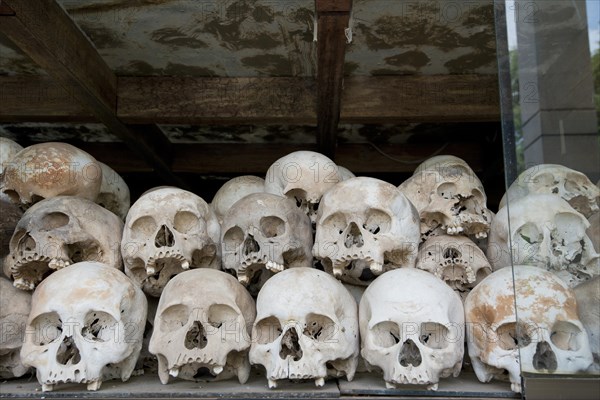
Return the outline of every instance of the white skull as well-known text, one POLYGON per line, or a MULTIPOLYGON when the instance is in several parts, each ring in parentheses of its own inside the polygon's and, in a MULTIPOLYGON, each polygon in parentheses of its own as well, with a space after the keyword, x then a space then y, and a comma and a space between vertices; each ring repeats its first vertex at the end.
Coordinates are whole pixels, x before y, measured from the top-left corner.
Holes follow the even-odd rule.
POLYGON ((124 220, 130 207, 130 192, 128 186, 120 175, 106 164, 99 162, 102 170, 102 183, 100 192, 95 201, 98 204, 112 212, 124 220))
POLYGON ((515 201, 532 193, 547 194, 553 194, 559 196, 570 204, 577 211, 588 217, 599 210, 600 202, 600 189, 590 181, 590 180, 585 174, 561 165, 549 164, 542 164, 530 168, 521 173, 517 179, 511 185, 501 200, 499 207, 501 208, 505 206, 507 202, 510 204, 515 201))
POLYGON ((464 351, 464 312, 460 297, 442 281, 427 272, 411 268, 403 268, 385 273, 369 286, 362 297, 359 310, 361 339, 361 353, 366 362, 383 370, 383 377, 388 388, 394 388, 403 384, 412 384, 427 385, 429 390, 437 390, 439 379, 451 376, 457 377, 461 370, 464 351))
POLYGON ((505 379, 507 372, 513 392, 521 392, 520 372, 555 373, 573 373, 584 370, 593 362, 586 332, 577 315, 577 307, 574 294, 564 282, 549 272, 532 266, 515 265, 514 268, 506 267, 491 274, 469 293, 465 302, 465 317, 467 324, 467 341, 469 356, 478 379, 483 382, 489 382, 492 378, 505 379), (515 314, 515 300, 518 308, 515 314))
POLYGON ((420 247, 416 264, 417 268, 431 273, 448 284, 464 300, 468 292, 492 272, 492 268, 482 250, 467 237, 459 236, 442 235, 428 238, 420 247))
POLYGON ((250 363, 265 366, 269 388, 275 388, 279 379, 314 379, 317 386, 323 386, 326 376, 346 376, 349 381, 353 379, 358 360, 359 348, 359 333, 356 301, 343 285, 325 272, 310 268, 293 268, 277 274, 264 285, 257 298, 257 316, 252 333, 252 346, 250 352, 250 363))
POLYGON ((421 221, 421 233, 425 238, 432 232, 439 229, 450 235, 471 235, 478 239, 487 237, 493 215, 486 207, 487 198, 482 184, 475 174, 466 163, 444 163, 443 158, 440 164, 436 162, 424 165, 420 172, 416 173, 400 185, 399 188, 415 206, 419 213, 421 221))
POLYGON ((439 155, 430 158, 421 163, 412 174, 417 175, 425 171, 438 171, 442 176, 465 174, 471 174, 473 172, 469 165, 461 158, 451 155, 439 155))
POLYGON ((247 287, 253 296, 257 295, 264 282, 276 273, 290 267, 312 267, 312 251, 313 240, 310 220, 292 201, 285 197, 266 193, 255 193, 247 196, 235 203, 225 215, 222 227, 222 241, 223 269, 232 271, 238 277, 239 281, 247 287))
POLYGON ((264 192, 264 178, 248 175, 246 176, 241 176, 231 179, 221 186, 221 187, 216 193, 212 201, 211 205, 221 224, 227 212, 237 201, 250 194, 264 192))
POLYGON ((590 225, 586 231, 587 236, 589 237, 592 242, 595 251, 600 253, 600 211, 595 213, 588 217, 588 221, 590 225))
POLYGON ((6 201, 11 202, 10 197, 4 193, 4 171, 6 166, 8 166, 12 159, 17 153, 23 149, 19 144, 7 138, 0 137, 0 201, 6 201))
POLYGON ((32 309, 28 320, 25 340, 21 352, 22 363, 36 368, 38 380, 44 391, 51 391, 57 383, 87 383, 87 390, 98 390, 103 380, 119 378, 124 382, 130 377, 141 349, 147 309, 146 299, 142 291, 120 271, 104 264, 93 262, 81 262, 56 272, 43 281, 34 293, 32 299, 32 309))
POLYGON ((162 290, 171 277, 190 268, 206 267, 219 269, 221 260, 220 255, 221 250, 219 242, 220 228, 216 215, 204 200, 193 193, 178 188, 167 187, 148 191, 133 204, 127 216, 121 244, 121 250, 125 265, 125 272, 148 294, 159 297, 162 290))
POLYGON ((123 222, 114 214, 91 201, 82 198, 70 196, 59 196, 40 201, 27 210, 17 225, 10 242, 10 254, 6 261, 10 266, 10 271, 16 287, 23 290, 31 290, 51 272, 81 261, 97 261, 122 270, 122 259, 119 251, 120 237, 123 231, 123 222))
POLYGON ((488 243, 487 256, 494 270, 511 264, 511 251, 514 264, 532 265, 552 271, 572 287, 594 276, 600 275, 600 256, 594 251, 592 243, 586 233, 589 223, 584 216, 576 211, 565 201, 557 196, 546 194, 531 194, 509 204, 498 212, 493 222, 488 243), (508 217, 510 213, 510 225, 508 217))
POLYGON ((342 181, 348 180, 348 179, 356 177, 355 174, 346 168, 342 166, 338 165, 338 173, 340 174, 342 181))
POLYGON ((41 200, 57 196, 75 196, 94 201, 100 192, 102 181, 102 170, 100 164, 89 154, 69 144, 54 142, 31 145, 15 155, 5 168, 4 174, 5 186, 3 190, 11 199, 15 203, 19 203, 24 209, 41 200))
POLYGON ((590 346, 594 359, 593 371, 597 373, 600 372, 600 285, 600 275, 579 285, 574 288, 574 292, 577 300, 577 308, 579 317, 586 329, 588 335, 590 346))
POLYGON ((0 195, 0 215, 2 216, 0 219, 0 269, 4 274, 5 276, 10 278, 10 261, 5 262, 5 258, 9 255, 9 246, 10 240, 20 219, 23 217, 23 211, 18 206, 8 200, 3 200, 0 195))
POLYGON ((297 206, 303 210, 310 218, 312 223, 316 223, 316 216, 322 196, 337 183, 343 180, 339 172, 338 167, 332 160, 322 154, 310 151, 298 151, 289 154, 274 162, 267 171, 265 182, 265 192, 287 197, 295 201, 297 206))
POLYGON ((250 373, 248 355, 251 339, 249 333, 256 314, 254 301, 244 288, 232 276, 220 271, 209 269, 196 269, 179 274, 166 285, 160 299, 154 324, 154 330, 150 343, 150 352, 157 355, 159 364, 159 377, 163 384, 169 383, 169 375, 188 380, 197 380, 226 379, 236 375, 240 383, 246 383, 250 373))
POLYGON ((4 379, 23 376, 30 370, 21 363, 20 352, 24 340, 26 323, 31 309, 31 294, 14 288, 10 281, 0 276, 0 374, 0 378, 4 379))
POLYGON ((419 237, 419 220, 415 208, 399 190, 391 184, 370 177, 358 177, 341 182, 323 196, 318 214, 316 236, 312 254, 321 261, 325 270, 348 283, 366 286, 378 275, 388 270, 401 267, 415 267, 419 237))

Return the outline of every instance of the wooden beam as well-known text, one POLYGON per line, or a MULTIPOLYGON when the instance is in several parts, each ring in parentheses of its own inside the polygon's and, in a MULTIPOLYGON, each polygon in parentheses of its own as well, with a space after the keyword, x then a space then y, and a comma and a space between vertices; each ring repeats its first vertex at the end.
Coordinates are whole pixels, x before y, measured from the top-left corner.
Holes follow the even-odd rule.
POLYGON ((113 133, 122 139, 126 145, 139 154, 166 180, 180 186, 185 186, 184 182, 171 173, 169 165, 168 149, 157 150, 145 139, 144 135, 131 129, 121 122, 116 116, 117 94, 117 78, 95 49, 93 45, 72 20, 61 6, 54 0, 2 0, 3 4, 14 11, 14 15, 0 16, 0 30, 33 60, 63 85, 69 96, 77 100, 113 133))
POLYGON ((335 156, 337 139, 337 130, 340 118, 344 63, 346 43, 345 30, 348 26, 352 4, 352 0, 316 0, 317 22, 317 95, 317 136, 318 150, 333 160, 335 156))
MULTIPOLYGON (((208 78, 176 77, 119 77, 118 82, 118 116, 121 121, 134 124, 201 124, 205 123, 234 124, 316 124, 315 95, 315 80, 300 78, 208 78)), ((451 75, 413 76, 379 76, 349 77, 345 79, 342 97, 341 123, 450 122, 483 121, 500 121, 500 115, 497 77, 493 75, 451 75)), ((0 122, 33 122, 38 121, 97 122, 96 117, 85 109, 73 94, 73 88, 66 90, 51 77, 21 76, 1 76, 0 81, 0 122)))

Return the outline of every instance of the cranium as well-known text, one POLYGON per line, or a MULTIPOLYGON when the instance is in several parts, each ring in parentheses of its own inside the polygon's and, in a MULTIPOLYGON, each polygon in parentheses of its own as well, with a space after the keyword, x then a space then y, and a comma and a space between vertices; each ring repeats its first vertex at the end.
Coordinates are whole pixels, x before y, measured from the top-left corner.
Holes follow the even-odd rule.
POLYGON ((479 380, 487 383, 492 379, 506 379, 507 372, 513 392, 521 392, 520 372, 563 373, 573 373, 584 370, 593 362, 586 332, 577 315, 577 307, 574 294, 565 283, 550 272, 531 266, 514 265, 514 268, 506 267, 491 274, 469 293, 465 302, 465 313, 467 325, 467 340, 468 350, 473 367, 479 380), (515 313, 515 300, 517 308, 515 313))
POLYGON ((531 194, 509 204, 498 212, 491 228, 487 253, 488 259, 495 270, 511 264, 511 259, 516 264, 533 265, 553 272, 568 283, 572 287, 594 276, 600 275, 600 256, 594 251, 592 243, 586 233, 589 223, 582 214, 576 211, 564 200, 558 196, 546 194, 531 194), (510 210, 510 225, 508 218, 510 210))
POLYGON ((479 247, 468 238, 463 236, 440 235, 428 238, 420 247, 416 267, 431 273, 444 281, 464 299, 470 290, 491 273, 492 269, 486 257, 479 247))
POLYGON ((327 157, 319 153, 308 151, 296 151, 274 162, 267 171, 265 182, 265 192, 287 197, 295 201, 297 206, 303 210, 310 218, 312 223, 316 223, 316 215, 322 196, 337 183, 343 181, 337 165, 327 157))
POLYGON ((469 165, 465 161, 458 157, 451 155, 439 155, 430 158, 419 164, 413 173, 413 175, 418 175, 424 171, 438 171, 443 176, 448 176, 464 174, 472 174, 473 172, 469 165))
POLYGON ((163 384, 169 383, 169 375, 189 380, 224 379, 237 375, 239 383, 246 383, 250 373, 248 354, 251 341, 249 331, 256 314, 254 301, 242 286, 231 276, 223 272, 210 269, 196 269, 179 274, 167 283, 160 299, 154 324, 154 330, 150 343, 150 352, 157 355, 159 364, 159 377, 163 384))
POLYGON ((166 187, 146 192, 133 204, 126 218, 121 249, 125 265, 125 272, 150 295, 158 297, 166 284, 171 277, 190 268, 206 267, 219 269, 221 260, 220 255, 221 250, 219 245, 220 227, 214 212, 202 198, 190 192, 178 188, 166 187))
POLYGON ((600 189, 590 181, 590 180, 585 174, 561 165, 549 164, 542 164, 530 168, 521 173, 515 182, 513 182, 501 200, 499 207, 501 208, 505 206, 507 202, 510 204, 515 201, 532 193, 547 194, 553 194, 559 196, 570 204, 577 211, 588 217, 599 210, 600 200, 600 189))
POLYGON ((257 297, 257 317, 252 330, 252 344, 250 352, 250 363, 265 366, 269 388, 275 388, 279 379, 314 379, 317 386, 323 386, 326 376, 347 376, 347 380, 352 380, 357 366, 359 347, 357 306, 352 296, 341 284, 325 272, 310 268, 292 268, 276 275, 266 282, 257 297))
POLYGON ((425 239, 433 231, 440 229, 450 235, 471 235, 478 239, 487 237, 492 218, 492 214, 486 207, 487 200, 483 186, 475 174, 466 163, 453 162, 445 164, 444 157, 441 161, 425 164, 422 169, 400 185, 399 188, 415 206, 419 213, 421 221, 421 232, 425 239))
POLYGON ((312 263, 312 247, 313 243, 311 226, 309 218, 288 198, 266 193, 257 193, 246 196, 234 204, 225 215, 222 227, 222 241, 223 269, 233 271, 241 283, 247 287, 255 297, 264 283, 268 279, 274 274, 291 267, 310 267, 312 263))
POLYGON ((14 288, 10 281, 0 276, 0 377, 4 379, 23 376, 30 370, 21 363, 20 352, 24 340, 26 323, 31 309, 31 294, 14 288))
POLYGON ((317 227, 313 255, 320 260, 326 271, 333 274, 346 282, 365 286, 378 275, 388 270, 401 267, 414 267, 417 255, 417 248, 419 240, 419 222, 416 210, 401 192, 391 184, 373 178, 359 177, 341 182, 323 196, 317 219, 317 227))
POLYGON ((120 175, 104 163, 98 162, 102 170, 102 184, 100 190, 100 192, 95 200, 96 203, 112 212, 124 220, 130 207, 130 192, 128 186, 120 175))
POLYGON ((23 212, 19 207, 10 201, 6 201, 0 198, 0 214, 3 218, 0 218, 0 268, 6 277, 10 277, 10 260, 5 263, 5 259, 9 254, 9 246, 10 240, 20 219, 22 218, 23 212))
POLYGON ((22 150, 15 155, 5 168, 4 174, 5 186, 3 190, 14 202, 20 204, 24 209, 41 200, 57 196, 75 196, 94 201, 99 194, 102 182, 102 170, 100 164, 89 154, 67 143, 50 142, 30 146, 22 150))
POLYGON ((342 181, 348 180, 348 179, 356 177, 355 174, 346 168, 342 166, 338 165, 338 173, 340 174, 342 181))
POLYGON ((56 272, 43 281, 33 294, 31 312, 28 319, 25 340, 21 352, 23 365, 35 367, 43 391, 52 391, 55 385, 63 382, 86 383, 88 390, 98 390, 104 380, 119 378, 124 381, 130 377, 141 349, 147 308, 145 295, 121 271, 103 264, 94 262, 81 262, 56 272))
POLYGON ((402 268, 385 273, 376 279, 366 290, 361 300, 359 311, 362 348, 361 353, 366 362, 383 370, 383 377, 388 388, 394 388, 403 384, 413 384, 426 385, 431 390, 437 390, 439 379, 451 376, 457 377, 461 370, 464 351, 464 314, 462 302, 458 294, 442 281, 431 274, 414 268, 402 268))
POLYGON ((12 159, 17 153, 23 149, 19 144, 7 138, 0 137, 0 201, 11 202, 10 197, 4 193, 4 171, 6 166, 8 166, 12 159))
POLYGON ((597 373, 600 372, 600 284, 600 275, 594 278, 582 283, 574 288, 574 292, 577 300, 577 304, 578 316, 585 327, 588 335, 590 346, 594 359, 592 371, 597 373))
POLYGON ((119 250, 120 239, 123 229, 123 223, 117 216, 91 201, 82 198, 70 196, 59 196, 43 200, 29 208, 18 223, 10 242, 10 254, 6 260, 16 287, 23 290, 31 290, 51 272, 81 261, 97 261, 122 270, 122 262, 119 250))
POLYGON ((241 176, 231 179, 221 186, 213 198, 211 205, 221 224, 227 212, 237 201, 250 194, 264 192, 264 179, 256 176, 247 175, 245 176, 241 176))

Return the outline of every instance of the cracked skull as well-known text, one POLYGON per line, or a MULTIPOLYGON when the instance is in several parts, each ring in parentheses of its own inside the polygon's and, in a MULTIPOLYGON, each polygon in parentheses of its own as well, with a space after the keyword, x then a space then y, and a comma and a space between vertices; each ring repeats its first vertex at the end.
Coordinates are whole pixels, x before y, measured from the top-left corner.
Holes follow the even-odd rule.
POLYGON ((264 285, 257 298, 257 316, 252 333, 252 344, 250 352, 250 363, 264 366, 270 388, 276 388, 277 380, 286 379, 300 380, 305 379, 315 380, 316 386, 323 386, 327 376, 346 376, 348 380, 352 380, 357 366, 359 350, 359 337, 357 307, 355 300, 343 285, 325 272, 310 268, 293 268, 277 274, 264 285))
POLYGON ((311 251, 313 243, 311 226, 309 218, 291 202, 288 198, 266 193, 250 194, 233 205, 226 215, 222 227, 222 239, 223 269, 233 271, 241 283, 247 287, 255 297, 265 281, 276 273, 291 267, 310 267, 312 263, 312 255, 311 251))
POLYGON ((549 272, 532 266, 515 265, 514 269, 510 267, 503 268, 490 275, 469 293, 465 302, 465 311, 467 326, 467 339, 468 350, 473 367, 479 380, 486 383, 493 379, 510 380, 512 391, 521 392, 520 372, 549 373, 573 373, 585 370, 593 362, 586 331, 578 317, 575 295, 564 282, 549 272), (518 307, 515 313, 515 301, 518 307))
POLYGON ((401 267, 415 267, 419 237, 419 220, 415 208, 399 190, 391 184, 373 178, 359 177, 347 180, 337 185, 323 196, 318 214, 316 236, 312 254, 319 260, 326 271, 349 283, 366 286, 378 275, 386 271, 401 267))
POLYGON ((192 193, 178 188, 164 187, 146 192, 133 204, 126 218, 121 249, 125 265, 125 272, 149 295, 159 297, 166 283, 175 275, 191 268, 220 268, 220 247, 219 242, 220 228, 216 215, 203 199, 192 193))
POLYGON ((415 206, 418 210, 421 221, 421 233, 425 238, 438 229, 450 235, 468 235, 478 239, 487 237, 493 216, 486 206, 487 198, 482 184, 475 174, 466 163, 455 162, 444 168, 437 167, 437 162, 425 167, 400 185, 399 188, 415 206))
POLYGON ((246 383, 250 373, 248 354, 251 339, 249 333, 256 314, 254 301, 244 288, 232 276, 220 271, 209 269, 196 269, 179 274, 167 284, 160 298, 149 348, 151 353, 157 355, 159 364, 159 377, 163 384, 168 383, 170 376, 188 380, 203 380, 226 379, 237 375, 239 383, 246 383))
POLYGON ((532 194, 511 203, 499 211, 492 225, 487 252, 488 259, 495 270, 511 265, 511 252, 513 262, 517 264, 532 265, 551 271, 564 280, 572 287, 595 276, 600 275, 600 256, 595 252, 592 242, 586 233, 589 223, 584 216, 576 211, 565 201, 557 196, 546 194, 532 194), (510 210, 510 225, 508 218, 510 210))
POLYGON ((122 262, 119 250, 119 238, 123 230, 123 223, 116 215, 89 200, 70 196, 59 196, 40 201, 27 210, 19 222, 9 244, 11 253, 6 260, 16 288, 24 290, 31 290, 48 275, 54 271, 81 261, 97 261, 122 270, 122 262))
POLYGON ((103 264, 94 262, 81 262, 56 272, 43 281, 34 293, 32 299, 32 307, 27 324, 25 339, 21 352, 23 365, 35 367, 43 391, 51 391, 58 383, 85 383, 89 390, 98 390, 104 380, 119 378, 123 381, 128 380, 135 366, 142 344, 147 306, 145 295, 121 271, 103 264))
POLYGON ((464 299, 470 290, 491 273, 492 269, 486 257, 480 248, 467 237, 459 236, 442 235, 428 238, 420 247, 416 267, 431 273, 445 282, 464 299))
POLYGON ((458 294, 440 280, 427 272, 411 268, 403 268, 386 273, 377 279, 366 290, 361 300, 359 311, 362 348, 361 354, 367 363, 382 369, 387 388, 394 388, 404 384, 412 384, 427 385, 429 390, 437 390, 439 379, 451 376, 457 377, 461 370, 464 351, 464 315, 462 302, 458 294))
POLYGON ((24 339, 26 322, 31 309, 31 294, 17 289, 6 279, 0 276, 0 325, 1 329, 0 340, 0 378, 5 379, 24 376, 30 370, 21 363, 20 352, 24 339))

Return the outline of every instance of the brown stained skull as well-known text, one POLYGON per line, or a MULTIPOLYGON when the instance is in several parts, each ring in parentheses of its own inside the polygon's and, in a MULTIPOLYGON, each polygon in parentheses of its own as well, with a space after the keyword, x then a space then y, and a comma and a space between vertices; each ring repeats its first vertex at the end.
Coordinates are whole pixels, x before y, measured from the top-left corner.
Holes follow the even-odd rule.
POLYGON ((122 262, 119 250, 120 240, 124 225, 117 216, 91 201, 77 197, 67 196, 59 196, 43 200, 29 208, 18 223, 10 242, 10 254, 6 261, 10 264, 10 271, 16 287, 23 290, 31 290, 47 276, 54 271, 82 261, 97 261, 122 270, 122 262))

